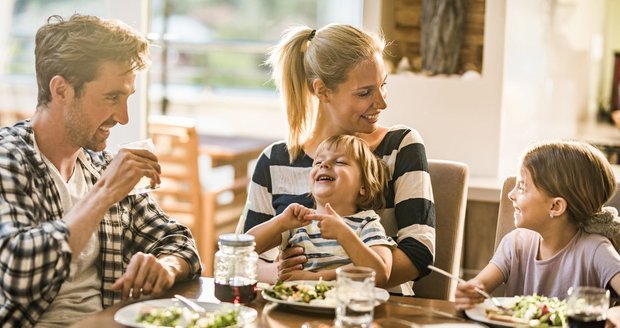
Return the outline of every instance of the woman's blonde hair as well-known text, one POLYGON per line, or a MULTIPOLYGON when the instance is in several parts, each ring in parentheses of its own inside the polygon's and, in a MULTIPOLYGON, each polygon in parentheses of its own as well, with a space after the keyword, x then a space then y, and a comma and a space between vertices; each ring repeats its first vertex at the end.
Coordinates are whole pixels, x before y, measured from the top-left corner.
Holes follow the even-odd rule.
POLYGON ((291 163, 302 153, 302 137, 307 133, 314 114, 312 103, 312 82, 316 79, 320 79, 330 90, 336 90, 338 86, 346 80, 348 72, 358 64, 373 57, 377 53, 382 54, 385 46, 383 37, 367 33, 355 27, 344 24, 330 24, 317 31, 305 26, 296 26, 287 30, 279 44, 273 48, 266 63, 272 68, 272 76, 279 91, 286 107, 289 127, 288 142, 288 147, 291 163))
POLYGON ((144 36, 124 23, 117 21, 109 21, 93 16, 74 14, 69 20, 65 20, 60 16, 55 15, 48 18, 48 22, 37 31, 35 41, 35 64, 38 89, 38 106, 45 105, 51 101, 51 93, 49 87, 50 80, 57 75, 64 77, 73 87, 78 98, 81 96, 83 85, 96 79, 101 62, 110 61, 127 65, 128 72, 145 68, 150 63, 148 42, 144 36))
POLYGON ((364 210, 372 209, 377 210, 384 208, 386 204, 384 193, 387 187, 388 179, 388 170, 386 164, 374 154, 365 141, 358 137, 350 135, 336 135, 326 139, 317 147, 317 154, 324 150, 343 150, 346 155, 354 159, 359 165, 361 173, 361 181, 362 185, 365 190, 364 194, 359 196, 357 200, 357 209, 364 210))
POLYGON ((608 237, 614 237, 620 230, 620 222, 617 217, 617 212, 612 209, 602 207, 609 200, 615 191, 616 181, 611 165, 600 150, 588 144, 575 141, 544 142, 531 148, 523 156, 522 165, 531 174, 534 185, 551 197, 561 197, 566 200, 569 219, 586 232, 602 234, 608 237))

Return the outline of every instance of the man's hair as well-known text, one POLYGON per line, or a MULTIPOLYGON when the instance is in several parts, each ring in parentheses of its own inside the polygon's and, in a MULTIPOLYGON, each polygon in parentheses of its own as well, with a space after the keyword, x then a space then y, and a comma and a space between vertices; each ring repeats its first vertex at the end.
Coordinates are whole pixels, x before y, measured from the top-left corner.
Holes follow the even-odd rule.
POLYGON ((383 209, 386 205, 385 196, 388 180, 388 170, 386 164, 374 154, 365 141, 358 137, 351 135, 337 135, 328 138, 319 145, 316 152, 317 154, 324 149, 343 150, 347 156, 352 157, 359 166, 361 174, 361 183, 365 190, 365 194, 358 197, 357 204, 358 209, 365 210, 371 209, 376 210, 383 209))
POLYGON ((95 79, 102 62, 109 61, 126 65, 128 72, 144 69, 150 64, 148 42, 145 37, 129 26, 119 21, 106 20, 93 16, 74 14, 68 21, 57 15, 50 16, 46 24, 39 29, 36 35, 35 58, 38 89, 38 106, 47 105, 51 100, 51 93, 49 87, 50 80, 55 76, 62 76, 71 84, 75 91, 76 97, 80 97, 82 93, 84 84, 95 79))

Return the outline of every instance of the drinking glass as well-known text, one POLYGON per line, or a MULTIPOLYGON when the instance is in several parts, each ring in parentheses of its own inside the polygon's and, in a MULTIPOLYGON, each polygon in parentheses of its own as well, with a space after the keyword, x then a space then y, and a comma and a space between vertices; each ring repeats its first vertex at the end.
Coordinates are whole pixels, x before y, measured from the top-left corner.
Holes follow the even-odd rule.
POLYGON ((608 290, 596 287, 589 287, 582 286, 574 288, 572 287, 568 290, 567 307, 567 315, 570 328, 603 328, 605 325, 607 311, 609 307, 610 294, 608 290))
POLYGON ((373 320, 375 299, 375 271, 371 268, 355 266, 356 267, 341 267, 336 270, 337 275, 336 296, 337 303, 335 325, 337 327, 348 327, 370 328, 373 320))
MULTIPOLYGON (((159 188, 159 185, 151 186, 151 181, 149 177, 143 176, 132 190, 127 195, 133 195, 145 193, 152 191, 159 188)), ((130 149, 142 149, 147 150, 154 153, 155 149, 155 146, 152 139, 148 138, 149 139, 140 140, 132 142, 119 145, 119 148, 130 149)))

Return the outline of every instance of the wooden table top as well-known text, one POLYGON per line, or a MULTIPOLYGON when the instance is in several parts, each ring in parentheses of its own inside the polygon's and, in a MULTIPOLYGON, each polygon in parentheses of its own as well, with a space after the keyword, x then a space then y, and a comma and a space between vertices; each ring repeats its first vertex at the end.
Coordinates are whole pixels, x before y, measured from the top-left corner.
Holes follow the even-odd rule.
MULTIPOLYGON (((389 301, 376 307, 374 316, 375 322, 374 327, 382 327, 379 323, 387 318, 394 318, 406 320, 418 324, 458 323, 464 322, 463 312, 456 310, 454 302, 438 300, 420 299, 412 297, 390 296, 389 301), (455 317, 449 319, 448 314, 455 317)), ((257 319, 245 327, 270 327, 274 328, 285 327, 300 327, 304 322, 323 323, 330 327, 333 323, 334 315, 301 312, 287 306, 266 301, 259 295, 255 301, 246 306, 256 309, 258 313, 257 319)), ((205 302, 219 303, 214 294, 214 283, 212 278, 201 277, 195 280, 176 284, 176 285, 159 298, 173 297, 174 294, 180 294, 186 297, 205 302)), ((127 327, 114 321, 114 315, 118 309, 135 302, 127 300, 96 313, 76 323, 71 327, 127 327)))
POLYGON ((211 160, 211 166, 215 167, 227 165, 232 165, 235 171, 235 179, 246 176, 249 162, 258 158, 263 149, 275 141, 260 138, 224 136, 200 134, 199 137, 200 149, 200 153, 209 156, 211 160))

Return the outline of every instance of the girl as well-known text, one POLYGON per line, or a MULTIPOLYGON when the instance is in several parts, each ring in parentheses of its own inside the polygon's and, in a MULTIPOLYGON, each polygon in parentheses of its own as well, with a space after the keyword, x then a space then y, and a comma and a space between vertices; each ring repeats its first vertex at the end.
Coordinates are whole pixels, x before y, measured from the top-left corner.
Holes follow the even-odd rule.
POLYGON ((382 194, 387 182, 387 168, 372 152, 362 139, 348 135, 340 135, 328 138, 318 146, 313 166, 310 172, 310 180, 311 192, 316 204, 316 212, 296 203, 290 204, 283 212, 272 219, 250 229, 248 233, 256 237, 256 249, 259 253, 282 244, 283 248, 289 245, 295 245, 303 247, 309 259, 304 265, 304 274, 299 277, 304 280, 317 280, 321 277, 326 280, 335 280, 334 270, 322 271, 351 263, 355 265, 373 268, 376 273, 376 285, 383 286, 389 278, 392 263, 391 248, 395 248, 396 244, 392 239, 386 236, 379 217, 373 210, 384 207, 385 201, 382 194))
POLYGON ((620 230, 620 220, 615 209, 602 206, 612 195, 616 186, 614 174, 610 165, 601 152, 588 144, 577 142, 554 142, 537 145, 526 152, 519 166, 516 185, 508 195, 513 204, 516 229, 504 237, 491 261, 475 278, 457 287, 456 301, 459 308, 468 308, 484 300, 475 290, 475 286, 491 292, 502 283, 506 283, 506 296, 538 294, 562 299, 567 297, 567 290, 572 286, 592 286, 612 289, 616 292, 620 291, 620 257, 608 238, 615 236, 620 230))
MULTIPOLYGON (((286 106, 289 126, 288 141, 276 143, 266 148, 258 160, 249 189, 247 216, 240 219, 239 230, 245 231, 278 215, 291 203, 298 203, 310 208, 312 202, 307 177, 316 155, 317 145, 331 136, 343 134, 358 136, 368 144, 374 153, 389 166, 388 186, 384 192, 386 208, 378 212, 387 234, 397 240, 398 246, 392 250, 392 272, 387 287, 396 286, 428 274, 427 265, 433 263, 435 246, 435 210, 431 198, 432 190, 423 140, 416 131, 406 126, 383 127, 378 122, 382 112, 387 108, 385 87, 387 75, 382 57, 385 41, 350 25, 332 24, 317 30, 302 26, 290 29, 272 53, 268 61, 273 70, 273 76, 286 106)), ((269 282, 298 279, 304 264, 309 258, 302 247, 292 247, 282 252, 280 260, 272 263, 260 262, 260 280, 269 282)), ((405 283, 395 292, 412 294, 411 286, 405 283)), ((263 256, 266 260, 273 261, 275 256, 263 256)))

